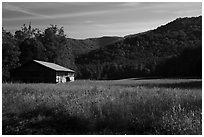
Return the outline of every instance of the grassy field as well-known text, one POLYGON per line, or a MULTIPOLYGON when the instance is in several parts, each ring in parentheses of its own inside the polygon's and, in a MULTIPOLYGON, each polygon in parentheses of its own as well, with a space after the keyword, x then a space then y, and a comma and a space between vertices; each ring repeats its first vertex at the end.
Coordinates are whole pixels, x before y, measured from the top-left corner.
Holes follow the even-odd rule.
POLYGON ((163 79, 145 80, 125 79, 127 80, 107 81, 76 81, 71 83, 61 84, 16 84, 6 83, 2 84, 2 111, 3 134, 87 134, 117 134, 121 135, 128 134, 170 134, 202 134, 202 84, 201 79, 163 79))

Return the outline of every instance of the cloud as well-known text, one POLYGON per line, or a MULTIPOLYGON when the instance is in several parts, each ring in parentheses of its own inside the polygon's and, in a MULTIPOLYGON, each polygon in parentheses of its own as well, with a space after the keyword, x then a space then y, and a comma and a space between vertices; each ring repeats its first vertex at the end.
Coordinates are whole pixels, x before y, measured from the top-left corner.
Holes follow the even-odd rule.
POLYGON ((39 14, 26 10, 21 8, 17 6, 12 5, 7 3, 3 3, 2 7, 3 9, 4 10, 16 12, 18 12, 30 15, 38 17, 50 18, 50 16, 39 14))
POLYGON ((187 17, 188 15, 192 15, 190 16, 194 15, 195 16, 202 15, 202 10, 198 9, 195 9, 193 10, 180 11, 176 11, 175 13, 180 16, 186 16, 187 17))
POLYGON ((118 6, 131 8, 133 7, 137 7, 141 5, 141 3, 137 2, 125 2, 127 3, 122 3, 118 6))
POLYGON ((91 11, 85 12, 73 13, 69 14, 68 12, 68 14, 64 14, 58 15, 53 16, 53 18, 61 18, 65 17, 68 18, 75 17, 86 16, 90 16, 104 14, 108 14, 109 12, 109 14, 114 12, 118 12, 115 10, 102 10, 98 11, 91 11))
POLYGON ((83 23, 90 24, 94 23, 95 21, 90 20, 86 20, 84 21, 83 22, 83 23))
POLYGON ((107 14, 113 13, 118 11, 113 9, 107 10, 103 10, 95 11, 97 10, 92 11, 82 12, 66 13, 61 14, 49 15, 50 16, 38 14, 24 10, 20 8, 13 6, 8 5, 10 6, 6 7, 8 9, 13 9, 11 10, 16 11, 29 14, 35 16, 24 17, 18 18, 20 17, 12 18, 6 18, 2 20, 6 21, 10 21, 25 20, 43 20, 52 19, 69 18, 80 17, 89 16, 93 16, 107 14), (13 7, 15 8, 12 8, 13 7))

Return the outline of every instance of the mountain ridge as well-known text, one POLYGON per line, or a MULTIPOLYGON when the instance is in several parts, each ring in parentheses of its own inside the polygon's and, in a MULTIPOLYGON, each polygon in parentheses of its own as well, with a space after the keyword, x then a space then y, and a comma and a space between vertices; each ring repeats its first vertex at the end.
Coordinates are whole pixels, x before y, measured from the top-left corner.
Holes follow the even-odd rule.
MULTIPOLYGON (((124 71, 132 70, 133 76, 139 76, 139 74, 146 75, 156 73, 157 66, 162 62, 167 59, 180 56, 185 49, 197 48, 202 45, 202 16, 197 17, 185 18, 179 18, 164 25, 160 26, 155 29, 148 31, 131 35, 124 36, 124 38, 113 43, 108 45, 103 46, 97 49, 91 51, 78 57, 75 62, 77 66, 83 68, 84 73, 86 73, 87 77, 93 77, 93 79, 106 79, 107 77, 111 78, 119 76, 118 78, 128 77, 132 74, 128 74, 124 71), (118 71, 114 77, 111 73, 111 71, 118 71), (112 67, 111 69, 107 70, 108 67, 112 67), (107 71, 110 76, 107 76, 107 71), (91 67, 94 68, 96 69, 90 69, 91 67), (88 76, 87 73, 91 73, 88 76), (124 75, 121 74, 124 73, 124 75)), ((81 76, 83 77, 83 72, 81 76)))
POLYGON ((68 42, 69 42, 70 46, 72 49, 74 55, 78 56, 78 55, 87 53, 93 50, 95 50, 106 45, 108 45, 113 43, 119 40, 123 39, 123 37, 111 36, 102 36, 104 37, 93 38, 81 39, 77 39, 67 38, 68 42))

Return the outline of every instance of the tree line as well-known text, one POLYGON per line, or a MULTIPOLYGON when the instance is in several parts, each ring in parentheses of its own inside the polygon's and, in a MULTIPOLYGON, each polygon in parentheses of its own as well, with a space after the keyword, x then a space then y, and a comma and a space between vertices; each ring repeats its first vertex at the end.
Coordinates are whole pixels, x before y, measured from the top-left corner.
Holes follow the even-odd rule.
POLYGON ((179 76, 197 76, 201 77, 202 73, 202 16, 197 17, 187 18, 179 18, 165 25, 153 30, 133 35, 129 35, 122 38, 118 37, 109 38, 109 37, 81 40, 69 39, 65 34, 63 27, 59 28, 55 25, 51 25, 42 31, 38 28, 34 28, 30 25, 23 25, 20 30, 18 30, 13 34, 2 28, 2 75, 3 81, 8 81, 10 78, 10 70, 20 66, 33 59, 51 62, 76 70, 76 75, 78 79, 117 79, 133 77, 158 76, 168 77, 179 76), (103 44, 108 42, 108 45, 103 44))
POLYGON ((24 24, 21 29, 22 30, 17 30, 14 35, 3 28, 2 29, 2 69, 3 81, 5 81, 9 80, 10 76, 10 70, 14 68, 22 65, 29 61, 33 60, 33 59, 46 61, 56 63, 60 65, 74 69, 74 59, 70 48, 68 45, 67 39, 65 34, 63 28, 59 28, 55 25, 51 25, 51 26, 42 31, 37 28, 32 28, 32 26, 31 25, 27 26, 24 24))

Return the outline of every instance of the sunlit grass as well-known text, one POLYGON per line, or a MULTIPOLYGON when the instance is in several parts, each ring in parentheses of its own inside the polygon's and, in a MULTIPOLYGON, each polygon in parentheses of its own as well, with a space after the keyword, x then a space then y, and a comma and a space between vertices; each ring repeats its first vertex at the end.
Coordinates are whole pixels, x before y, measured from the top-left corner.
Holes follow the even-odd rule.
POLYGON ((64 84, 3 84, 2 88, 3 94, 2 100, 3 116, 3 134, 202 134, 202 97, 201 80, 169 80, 138 80, 100 81, 80 81, 64 84))

